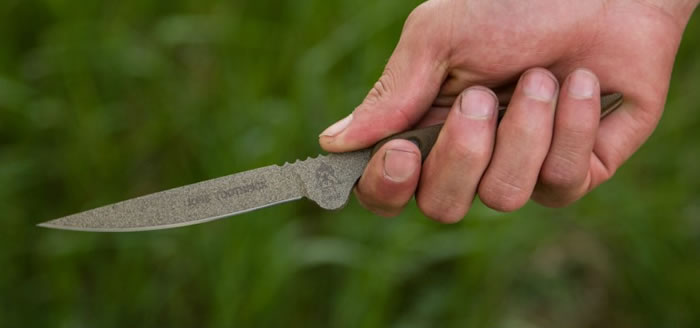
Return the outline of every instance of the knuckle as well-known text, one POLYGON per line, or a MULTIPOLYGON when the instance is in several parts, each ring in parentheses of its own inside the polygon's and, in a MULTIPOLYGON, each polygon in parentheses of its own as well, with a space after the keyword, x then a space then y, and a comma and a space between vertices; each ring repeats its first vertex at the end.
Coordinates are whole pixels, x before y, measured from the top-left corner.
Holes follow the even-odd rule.
POLYGON ((450 33, 445 33, 450 27, 449 20, 436 20, 436 15, 440 17, 439 13, 445 11, 444 5, 437 1, 425 1, 412 10, 405 21, 397 49, 407 46, 406 50, 417 51, 420 49, 421 57, 441 55, 447 55, 447 43, 450 33), (432 49, 437 47, 439 49, 432 49))
POLYGON ((520 197, 513 197, 512 195, 498 194, 487 192, 480 196, 480 201, 488 207, 497 211, 506 213, 515 211, 523 207, 526 202, 521 200, 520 197))
POLYGON ((537 140, 536 136, 542 132, 543 126, 540 125, 540 120, 528 120, 522 119, 517 122, 517 124, 508 125, 508 131, 511 136, 529 141, 529 143, 533 143, 533 140, 537 140))
POLYGON ((373 86, 365 99, 364 104, 372 106, 377 104, 382 100, 390 96, 395 89, 396 83, 395 75, 393 69, 387 66, 379 79, 373 86))
POLYGON ((373 112, 375 116, 379 112, 392 115, 392 120, 387 122, 393 126, 406 126, 414 123, 409 112, 412 107, 412 99, 405 97, 398 97, 396 92, 398 88, 398 72, 389 64, 379 79, 370 90, 361 105, 355 108, 355 113, 362 113, 373 112))
POLYGON ((439 222, 449 224, 458 222, 467 214, 469 205, 463 202, 448 200, 447 198, 432 196, 427 197, 418 197, 417 202, 418 206, 422 213, 428 217, 439 222))
POLYGON ((474 140, 464 140, 452 137, 450 149, 447 153, 451 160, 458 160, 459 162, 482 163, 490 158, 491 149, 486 146, 484 142, 474 142, 474 140))
POLYGON ((530 196, 530 192, 507 179, 495 178, 497 179, 486 179, 479 188, 479 199, 488 207, 501 212, 512 212, 521 208, 526 204, 530 196))
POLYGON ((557 122, 557 125, 559 125, 561 130, 567 137, 566 142, 576 147, 579 143, 576 141, 589 139, 594 135, 599 123, 596 120, 582 119, 574 122, 570 122, 566 121, 561 123, 557 122))
POLYGON ((424 19, 424 17, 428 16, 431 9, 431 2, 423 2, 411 11, 406 20, 404 28, 410 27, 416 25, 424 19))
POLYGON ((445 138, 434 148, 435 156, 445 163, 460 163, 460 165, 466 164, 470 166, 476 165, 483 166, 490 160, 493 148, 493 144, 492 139, 477 136, 465 135, 461 132, 456 132, 450 128, 446 128, 441 133, 441 138, 445 138))
POLYGON ((583 179, 576 169, 576 165, 569 159, 560 158, 551 162, 551 164, 544 167, 540 173, 539 179, 540 183, 560 190, 566 190, 578 187, 582 183, 583 179))

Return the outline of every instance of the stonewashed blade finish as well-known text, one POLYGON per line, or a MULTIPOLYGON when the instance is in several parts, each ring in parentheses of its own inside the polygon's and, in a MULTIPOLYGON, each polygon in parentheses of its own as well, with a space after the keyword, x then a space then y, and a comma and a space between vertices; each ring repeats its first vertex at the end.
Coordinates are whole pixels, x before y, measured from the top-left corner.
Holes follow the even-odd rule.
POLYGON ((46 222, 39 225, 43 227, 84 231, 143 231, 179 227, 206 222, 306 197, 325 209, 338 209, 346 204, 353 186, 362 173, 370 158, 370 149, 355 152, 324 155, 282 166, 272 165, 164 191, 128 200, 46 222))
MULTIPOLYGON (((149 195, 87 211, 44 223, 38 226, 52 228, 89 231, 133 231, 152 230, 185 226, 205 222, 270 206, 306 197, 325 209, 338 209, 346 204, 352 189, 364 170, 372 154, 389 140, 402 139, 413 141, 419 149, 423 159, 427 157, 436 141, 443 125, 440 124, 396 134, 377 143, 371 148, 354 152, 332 154, 280 166, 268 166, 149 195)), ((622 105, 624 100, 621 93, 601 96, 601 119, 622 105)), ((505 104, 499 110, 499 121, 507 109, 505 104)))

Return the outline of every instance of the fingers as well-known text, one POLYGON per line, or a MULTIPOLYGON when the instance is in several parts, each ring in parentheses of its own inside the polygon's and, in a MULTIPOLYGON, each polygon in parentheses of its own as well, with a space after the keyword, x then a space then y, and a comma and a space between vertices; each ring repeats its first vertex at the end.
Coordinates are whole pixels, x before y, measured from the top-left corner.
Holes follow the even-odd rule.
POLYGON ((558 86, 556 78, 546 70, 538 68, 525 72, 519 82, 513 95, 507 111, 498 128, 494 153, 488 168, 485 173, 478 190, 481 201, 488 206, 499 211, 512 211, 520 208, 529 200, 537 182, 540 170, 550 148, 553 127, 558 86))
POLYGON ((564 83, 559 98, 556 112, 552 144, 541 170, 538 184, 533 195, 534 200, 544 205, 552 207, 559 207, 567 205, 583 196, 589 190, 591 183, 590 166, 593 149, 600 119, 600 89, 598 79, 591 71, 580 69, 570 74, 564 83))
POLYGON ((430 3, 426 3, 415 9, 407 21, 398 45, 390 59, 384 72, 362 103, 352 114, 336 123, 321 133, 319 142, 326 151, 335 152, 349 151, 367 147, 388 136, 407 129, 415 125, 430 107, 438 93, 447 69, 446 61, 442 59, 446 56, 442 51, 446 51, 447 47, 441 45, 442 40, 433 36, 445 34, 438 31, 430 31, 441 28, 441 24, 436 24, 430 18, 430 3))
POLYGON ((497 100, 495 95, 490 90, 480 87, 475 87, 465 90, 456 101, 450 111, 444 126, 431 152, 424 163, 419 189, 417 193, 417 202, 419 207, 425 215, 441 222, 448 223, 457 222, 466 215, 474 198, 480 180, 491 158, 496 128, 496 117, 497 100))
POLYGON ((512 211, 521 207, 531 198, 544 205, 554 207, 564 206, 580 198, 595 185, 596 174, 604 162, 594 153, 600 118, 600 87, 597 77, 590 71, 581 68, 570 74, 565 81, 560 92, 556 78, 545 69, 533 69, 526 72, 518 83, 500 126, 496 127, 498 99, 494 93, 484 87, 473 87, 460 94, 451 108, 433 107, 434 115, 426 115, 422 122, 446 120, 442 131, 420 174, 420 155, 414 144, 401 140, 396 140, 384 146, 372 160, 358 186, 357 193, 362 203, 376 213, 386 216, 398 215, 418 186, 416 195, 419 208, 429 217, 444 223, 456 222, 466 215, 478 190, 481 200, 489 207, 502 211, 512 211), (386 174, 396 169, 404 174, 386 174))
POLYGON ((398 215, 403 208, 412 198, 419 180, 421 164, 421 156, 417 146, 408 140, 392 140, 386 144, 373 156, 358 183, 355 190, 356 196, 362 205, 376 214, 387 217, 398 215))

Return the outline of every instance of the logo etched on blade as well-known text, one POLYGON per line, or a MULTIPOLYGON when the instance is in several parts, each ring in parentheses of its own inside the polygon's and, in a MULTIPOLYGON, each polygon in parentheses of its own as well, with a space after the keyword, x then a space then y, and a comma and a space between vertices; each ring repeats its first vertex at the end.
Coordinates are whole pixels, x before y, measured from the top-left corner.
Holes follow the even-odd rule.
POLYGON ((330 201, 339 199, 342 197, 337 190, 337 186, 341 184, 342 182, 338 177, 333 167, 327 163, 321 162, 319 166, 315 171, 315 175, 317 187, 322 191, 323 198, 330 201))
POLYGON ((186 201, 187 207, 193 207, 205 204, 209 204, 212 200, 224 201, 233 197, 239 196, 253 192, 263 190, 268 188, 268 184, 262 180, 240 186, 233 187, 228 189, 206 194, 190 197, 186 201))
POLYGON ((341 183, 340 179, 336 176, 335 171, 331 166, 325 163, 321 163, 315 172, 316 176, 317 184, 319 188, 324 188, 333 187, 333 186, 341 183))

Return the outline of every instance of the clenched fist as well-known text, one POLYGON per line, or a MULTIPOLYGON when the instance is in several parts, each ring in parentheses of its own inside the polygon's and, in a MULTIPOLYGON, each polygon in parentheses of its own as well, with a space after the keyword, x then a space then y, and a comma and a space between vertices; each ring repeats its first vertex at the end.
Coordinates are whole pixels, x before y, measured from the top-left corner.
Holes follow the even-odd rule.
POLYGON ((320 145, 329 152, 345 152, 367 147, 388 136, 412 128, 444 122, 444 126, 432 151, 423 164, 418 148, 407 140, 394 140, 386 144, 373 157, 356 187, 356 193, 361 203, 371 211, 384 216, 395 216, 415 194, 420 210, 429 217, 448 224, 465 217, 477 193, 483 204, 500 211, 512 211, 521 207, 531 198, 545 206, 564 206, 578 199, 612 176, 617 169, 652 133, 662 114, 674 59, 686 24, 699 0, 502 0, 430 0, 415 9, 407 20, 399 42, 383 74, 362 103, 350 115, 328 128, 320 137, 320 145), (600 122, 600 93, 623 92, 626 101, 620 108, 600 122), (496 112, 499 102, 508 101, 508 110, 498 126, 496 112))

